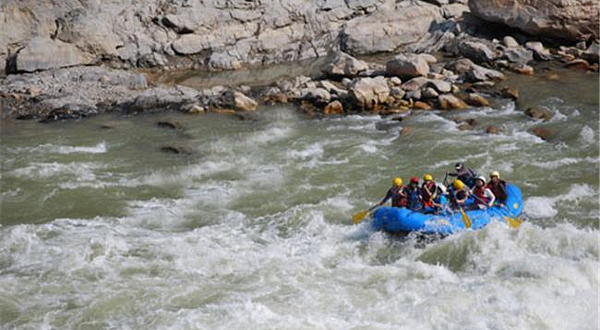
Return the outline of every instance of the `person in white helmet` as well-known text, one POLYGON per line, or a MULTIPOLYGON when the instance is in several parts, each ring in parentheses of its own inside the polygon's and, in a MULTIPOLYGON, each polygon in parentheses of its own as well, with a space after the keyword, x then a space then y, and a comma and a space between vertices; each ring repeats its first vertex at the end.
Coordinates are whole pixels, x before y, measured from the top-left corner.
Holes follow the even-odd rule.
POLYGON ((446 187, 442 184, 438 184, 437 187, 437 193, 435 197, 432 202, 433 209, 433 213, 438 214, 445 213, 448 209, 448 199, 446 195, 447 194, 446 187))
POLYGON ((480 176, 475 179, 475 186, 472 191, 475 199, 475 206, 480 209, 486 209, 494 205, 495 197, 493 193, 490 189, 485 186, 486 182, 486 177, 480 176))
POLYGON ((490 189, 496 198, 496 204, 498 204, 502 207, 505 205, 507 197, 506 188, 506 182, 500 179, 500 175, 498 171, 492 171, 490 174, 490 180, 486 186, 489 190, 490 189))

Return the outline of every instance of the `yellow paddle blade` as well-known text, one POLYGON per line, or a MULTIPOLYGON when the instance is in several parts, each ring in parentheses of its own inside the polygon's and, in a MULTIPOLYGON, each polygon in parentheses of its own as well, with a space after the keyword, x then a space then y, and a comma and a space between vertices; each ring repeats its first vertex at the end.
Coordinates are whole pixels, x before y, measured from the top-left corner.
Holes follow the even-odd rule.
POLYGON ((367 210, 362 210, 364 211, 357 212, 357 213, 353 215, 353 223, 356 224, 357 224, 363 220, 366 216, 369 211, 367 210))
POLYGON ((462 219, 464 223, 466 228, 471 228, 472 224, 470 219, 467 215, 462 208, 460 209, 461 213, 462 219))
POLYGON ((511 218, 507 216, 504 216, 504 218, 510 226, 514 228, 518 228, 522 223, 523 222, 521 219, 517 218, 511 218))

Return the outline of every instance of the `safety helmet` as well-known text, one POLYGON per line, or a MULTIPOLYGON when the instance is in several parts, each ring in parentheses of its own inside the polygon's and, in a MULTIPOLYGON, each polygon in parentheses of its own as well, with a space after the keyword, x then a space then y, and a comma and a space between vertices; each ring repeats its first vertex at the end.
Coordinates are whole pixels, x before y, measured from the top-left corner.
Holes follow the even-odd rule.
POLYGON ((447 191, 445 186, 442 184, 438 184, 437 187, 441 192, 442 194, 446 194, 446 190, 447 191))
POLYGON ((490 178, 495 176, 496 177, 499 179, 500 177, 500 175, 498 171, 492 171, 490 174, 490 178))
POLYGON ((410 180, 411 183, 418 183, 419 181, 420 180, 416 177, 412 177, 410 180))
POLYGON ((423 178, 424 181, 433 181, 433 176, 430 174, 425 174, 423 178))
POLYGON ((485 185, 486 180, 487 179, 483 176, 480 176, 476 177, 476 180, 481 180, 485 185))
POLYGON ((402 186, 403 182, 401 178, 399 177, 397 177, 393 179, 393 185, 398 187, 402 186))
POLYGON ((459 162, 455 164, 455 169, 458 170, 462 169, 464 166, 465 165, 461 162, 459 162))
POLYGON ((461 180, 457 179, 453 182, 453 185, 454 189, 460 190, 461 189, 464 187, 464 183, 461 180))

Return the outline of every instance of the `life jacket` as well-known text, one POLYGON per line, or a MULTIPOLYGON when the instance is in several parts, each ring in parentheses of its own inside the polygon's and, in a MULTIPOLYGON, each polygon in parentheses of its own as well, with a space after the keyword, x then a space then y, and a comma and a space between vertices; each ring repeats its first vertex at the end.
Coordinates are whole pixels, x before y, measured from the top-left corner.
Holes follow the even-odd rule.
POLYGON ((490 201, 489 200, 485 195, 485 191, 486 187, 485 186, 479 187, 480 186, 475 186, 474 190, 473 188, 473 194, 479 198, 475 198, 475 201, 474 201, 476 205, 482 204, 486 204, 490 201))
POLYGON ((466 191, 462 189, 457 191, 453 188, 451 186, 450 191, 450 197, 451 205, 455 208, 459 208, 459 203, 458 205, 457 199, 464 199, 466 196, 466 191))
POLYGON ((418 187, 412 188, 410 186, 406 186, 404 190, 407 200, 407 207, 412 210, 416 210, 421 208, 421 204, 419 198, 420 195, 420 191, 418 187))
POLYGON ((394 187, 392 193, 392 206, 395 207, 406 207, 407 205, 407 197, 404 191, 405 191, 404 187, 394 187))
POLYGON ((457 179, 461 180, 462 182, 471 188, 475 185, 475 179, 476 175, 472 170, 468 168, 464 168, 464 169, 458 172, 457 173, 457 179))
POLYGON ((491 181, 485 186, 490 189, 498 201, 504 202, 507 198, 506 189, 506 182, 502 180, 498 180, 500 181, 496 184, 495 184, 491 181))
POLYGON ((427 183, 423 183, 422 187, 421 188, 421 194, 423 206, 426 207, 432 206, 432 200, 436 197, 437 193, 437 185, 432 181, 427 183))

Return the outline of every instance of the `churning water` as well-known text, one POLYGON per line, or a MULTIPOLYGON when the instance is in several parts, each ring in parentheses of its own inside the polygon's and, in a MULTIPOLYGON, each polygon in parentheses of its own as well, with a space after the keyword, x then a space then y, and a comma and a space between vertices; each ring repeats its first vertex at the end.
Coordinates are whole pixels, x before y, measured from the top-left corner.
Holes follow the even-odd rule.
POLYGON ((484 109, 449 112, 426 111, 414 113, 401 122, 369 115, 307 120, 291 107, 263 108, 247 120, 221 115, 188 116, 180 114, 145 115, 132 118, 101 116, 84 121, 44 125, 32 122, 3 123, 1 144, 0 329, 372 329, 598 329, 599 236, 598 78, 577 76, 572 91, 567 91, 563 82, 520 79, 524 102, 535 102, 553 115, 547 124, 532 120, 521 112, 526 105, 503 102, 484 109), (458 160, 484 174, 497 168, 505 179, 520 186, 525 196, 525 223, 517 230, 496 222, 479 231, 468 231, 423 245, 412 237, 400 238, 370 231, 368 221, 352 226, 351 215, 379 200, 397 174, 406 179, 430 172, 440 181, 458 160), (474 130, 461 131, 453 120, 457 116, 478 120, 474 130), (532 127, 541 125, 554 132, 547 142, 530 133, 532 127), (174 131, 155 125, 165 119, 181 123, 182 128, 174 131), (492 123, 503 130, 499 135, 486 135, 484 128, 492 123), (160 151, 165 146, 180 148, 190 154, 170 154, 160 151), (410 136, 399 134, 400 127, 413 127, 410 136))

